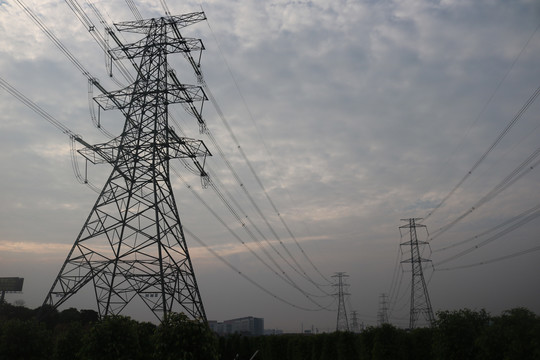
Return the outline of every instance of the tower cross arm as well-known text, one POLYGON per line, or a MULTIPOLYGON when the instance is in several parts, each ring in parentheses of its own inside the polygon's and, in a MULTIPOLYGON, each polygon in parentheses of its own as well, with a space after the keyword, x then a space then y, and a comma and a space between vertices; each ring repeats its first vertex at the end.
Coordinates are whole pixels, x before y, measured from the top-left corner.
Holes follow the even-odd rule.
MULTIPOLYGON (((94 97, 94 101, 104 110, 119 109, 123 109, 130 105, 135 105, 139 102, 143 102, 147 101, 148 97, 156 96, 157 97, 164 92, 161 90, 150 91, 142 90, 137 90, 133 84, 123 89, 115 91, 111 91, 101 95, 94 97)), ((166 93, 166 97, 162 97, 161 102, 163 105, 166 101, 167 104, 180 103, 189 103, 207 100, 207 98, 201 86, 195 85, 169 84, 166 93)))
POLYGON ((81 155, 93 164, 114 163, 117 156, 120 139, 116 138, 106 143, 91 145, 83 141, 79 137, 74 139, 86 147, 77 151, 81 154, 81 155))
POLYGON ((170 132, 169 130, 170 138, 168 146, 169 150, 169 158, 189 158, 194 159, 200 157, 204 159, 208 156, 212 155, 202 140, 198 140, 187 138, 179 137, 171 128, 170 132))
MULTIPOLYGON (((149 45, 153 46, 160 46, 164 47, 167 54, 175 53, 188 53, 192 51, 200 51, 204 50, 204 45, 200 39, 192 38, 176 38, 169 36, 165 36, 163 41, 160 43, 154 42, 149 45)), ((149 46, 146 38, 131 44, 125 45, 109 50, 109 53, 116 59, 125 59, 123 58, 131 59, 139 57, 142 57, 149 46)))
POLYGON ((168 27, 167 32, 172 27, 183 28, 201 21, 206 20, 205 12, 195 12, 191 13, 185 14, 178 16, 169 16, 156 19, 155 18, 142 20, 123 22, 114 24, 118 31, 124 31, 136 33, 147 34, 149 28, 154 27, 157 21, 161 21, 168 27))

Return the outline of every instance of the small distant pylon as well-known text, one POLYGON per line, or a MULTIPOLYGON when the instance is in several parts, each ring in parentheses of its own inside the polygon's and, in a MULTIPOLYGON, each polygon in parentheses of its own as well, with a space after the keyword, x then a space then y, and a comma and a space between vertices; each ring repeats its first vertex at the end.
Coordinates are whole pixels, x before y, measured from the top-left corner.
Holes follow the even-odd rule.
POLYGON ((403 263, 411 263, 412 271, 411 296, 410 305, 410 315, 409 328, 413 329, 418 326, 420 316, 423 316, 429 327, 433 325, 435 320, 426 284, 423 273, 423 264, 432 260, 422 258, 420 248, 429 244, 427 242, 418 240, 416 229, 419 227, 427 229, 425 225, 417 224, 416 221, 421 219, 409 218, 411 219, 400 219, 409 223, 400 227, 400 229, 409 228, 410 237, 409 241, 401 243, 400 246, 410 247, 410 258, 400 262, 403 263))
POLYGON ((338 272, 331 277, 338 279, 336 284, 334 284, 338 289, 337 293, 335 294, 338 298, 338 310, 336 331, 350 331, 349 327, 345 305, 345 296, 350 294, 345 292, 344 288, 349 285, 344 283, 344 278, 349 277, 343 272, 338 272))
POLYGON ((352 310, 351 313, 352 320, 351 331, 355 333, 359 333, 360 331, 359 323, 358 322, 357 311, 352 310))
POLYGON ((388 316, 388 306, 387 295, 384 293, 382 293, 379 298, 379 310, 377 315, 378 319, 378 325, 388 324, 389 323, 388 316))

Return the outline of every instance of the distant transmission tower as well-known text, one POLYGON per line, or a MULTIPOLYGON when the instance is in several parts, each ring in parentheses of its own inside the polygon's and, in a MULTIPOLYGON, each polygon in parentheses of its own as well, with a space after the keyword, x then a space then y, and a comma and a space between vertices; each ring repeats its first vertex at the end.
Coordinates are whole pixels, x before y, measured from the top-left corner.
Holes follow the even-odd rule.
POLYGON ((116 25, 117 30, 144 34, 144 38, 137 42, 111 50, 112 58, 141 58, 136 81, 122 90, 105 93, 94 99, 103 110, 119 108, 125 116, 125 125, 120 136, 106 143, 86 147, 79 152, 93 163, 110 163, 113 169, 50 290, 44 302, 57 308, 88 283, 93 286, 100 316, 119 313, 134 299, 139 298, 161 320, 170 312, 183 312, 191 317, 207 321, 171 186, 169 160, 177 158, 190 158, 202 176, 207 175, 196 158, 210 155, 202 141, 179 137, 168 123, 168 104, 183 102, 197 119, 202 119, 192 103, 207 99, 201 87, 181 84, 168 65, 167 54, 182 52, 191 60, 190 51, 204 49, 200 40, 183 38, 178 29, 206 19, 203 12, 121 23, 116 25))
POLYGON ((352 322, 351 329, 352 332, 356 333, 360 332, 360 327, 358 322, 357 311, 353 311, 355 310, 351 311, 352 322))
POLYGON ((349 277, 343 272, 338 272, 331 277, 337 278, 337 284, 333 285, 339 289, 336 294, 338 298, 338 310, 336 331, 349 331, 349 327, 345 305, 345 296, 350 294, 345 292, 345 287, 348 285, 344 283, 344 278, 349 277))
POLYGON ((379 325, 387 324, 389 323, 388 316, 388 308, 387 295, 384 293, 382 293, 379 298, 379 310, 377 314, 378 322, 379 325))
POLYGON ((426 228, 426 225, 417 224, 416 221, 421 219, 409 218, 411 219, 402 219, 402 221, 408 221, 407 225, 400 226, 400 231, 405 228, 409 228, 410 237, 410 241, 404 242, 400 244, 401 246, 410 247, 411 258, 402 261, 401 263, 411 263, 412 269, 411 297, 410 304, 410 315, 409 328, 413 329, 417 327, 420 316, 423 316, 428 325, 432 326, 435 320, 426 284, 423 273, 423 267, 422 263, 429 262, 432 260, 422 258, 420 247, 423 247, 429 243, 418 240, 416 229, 419 227, 426 228))

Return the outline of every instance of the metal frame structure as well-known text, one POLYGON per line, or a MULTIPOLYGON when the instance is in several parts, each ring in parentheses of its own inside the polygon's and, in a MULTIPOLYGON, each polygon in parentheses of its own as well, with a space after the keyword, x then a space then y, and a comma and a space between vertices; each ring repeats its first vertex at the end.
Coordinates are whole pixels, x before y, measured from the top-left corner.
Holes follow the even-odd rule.
POLYGON ((206 19, 203 12, 115 24, 118 30, 144 34, 143 39, 129 45, 121 46, 110 51, 112 58, 141 59, 137 67, 137 77, 134 83, 121 90, 104 93, 94 99, 102 109, 119 109, 125 115, 125 124, 121 135, 107 143, 87 146, 79 152, 93 163, 110 163, 113 169, 50 290, 44 303, 57 307, 64 303, 79 290, 89 284, 93 285, 100 316, 119 314, 134 298, 139 297, 160 321, 171 312, 183 312, 192 318, 207 321, 171 185, 169 161, 176 158, 189 158, 204 178, 204 163, 196 160, 211 155, 203 142, 178 136, 168 123, 168 105, 181 102, 202 124, 202 117, 193 103, 207 99, 202 87, 181 84, 168 65, 167 54, 182 52, 193 62, 190 51, 203 49, 201 40, 182 38, 179 29, 206 19))
POLYGON ((348 285, 345 284, 343 279, 349 276, 342 272, 338 272, 331 277, 338 279, 337 284, 333 285, 338 288, 337 297, 338 295, 338 309, 337 320, 336 331, 350 331, 346 310, 345 303, 345 296, 350 294, 343 289, 348 285))
POLYGON ((398 228, 402 229, 409 228, 410 240, 399 244, 410 248, 411 258, 401 261, 401 263, 411 263, 412 271, 411 296, 410 301, 410 313, 409 328, 413 329, 418 326, 420 316, 423 315, 429 326, 433 326, 435 320, 428 291, 423 272, 423 264, 432 260, 422 258, 420 247, 428 244, 427 242, 418 240, 416 228, 428 228, 424 225, 416 223, 421 218, 412 218, 408 219, 401 219, 401 221, 405 221, 409 223, 398 228))
POLYGON ((388 297, 385 293, 381 293, 379 297, 379 309, 377 314, 378 324, 379 325, 387 324, 389 323, 388 316, 388 297))

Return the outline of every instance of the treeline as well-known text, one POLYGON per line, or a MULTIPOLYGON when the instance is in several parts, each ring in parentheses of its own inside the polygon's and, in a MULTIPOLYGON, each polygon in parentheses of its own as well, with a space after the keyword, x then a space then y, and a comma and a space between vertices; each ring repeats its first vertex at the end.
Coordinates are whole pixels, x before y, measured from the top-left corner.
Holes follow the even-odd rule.
POLYGON ((500 316, 491 316, 485 311, 460 310, 456 311, 442 311, 437 314, 437 322, 433 328, 418 328, 411 331, 397 328, 389 324, 376 327, 370 327, 358 334, 347 332, 326 333, 315 335, 304 335, 296 334, 247 338, 236 336, 220 339, 220 350, 223 355, 222 359, 235 359, 235 353, 239 354, 239 359, 249 359, 254 352, 259 350, 255 359, 260 360, 276 360, 280 359, 295 360, 416 360, 424 359, 451 360, 512 360, 516 359, 527 360, 540 359, 540 317, 525 308, 517 308, 503 312, 500 316))
POLYGON ((61 360, 65 359, 100 360, 176 359, 189 360, 248 360, 256 353, 254 360, 315 360, 442 359, 540 359, 540 317, 523 307, 506 311, 499 316, 492 316, 483 310, 478 311, 464 310, 438 312, 435 327, 410 330, 399 329, 389 324, 367 328, 362 333, 340 332, 307 335, 291 334, 251 337, 237 334, 219 338, 200 322, 192 321, 182 314, 173 314, 160 325, 136 321, 124 316, 110 316, 99 320, 96 311, 69 309, 59 312, 51 307, 42 307, 34 310, 4 303, 0 305, 0 359, 29 359, 61 360))

